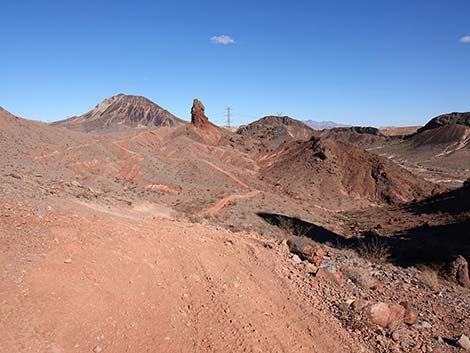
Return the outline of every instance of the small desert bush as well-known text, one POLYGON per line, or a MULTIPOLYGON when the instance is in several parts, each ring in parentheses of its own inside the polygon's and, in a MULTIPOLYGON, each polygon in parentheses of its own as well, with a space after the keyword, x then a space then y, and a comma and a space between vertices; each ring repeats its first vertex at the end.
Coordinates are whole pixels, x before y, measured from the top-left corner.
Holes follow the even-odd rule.
POLYGON ((283 216, 279 217, 278 218, 277 226, 281 229, 289 233, 293 233, 295 229, 294 221, 292 218, 286 217, 281 217, 283 216))
POLYGON ((281 229, 288 233, 292 234, 296 236, 307 236, 310 231, 312 230, 313 226, 305 222, 300 221, 299 218, 290 217, 286 217, 280 216, 277 221, 277 226, 281 229))
POLYGON ((362 257, 372 262, 377 263, 384 263, 388 261, 391 255, 389 247, 377 236, 372 236, 359 240, 357 248, 357 253, 362 257))
POLYGON ((388 330, 392 333, 392 337, 397 337, 398 339, 404 330, 405 324, 404 326, 404 321, 402 317, 399 316, 395 318, 389 323, 388 330))
POLYGON ((347 278, 349 278, 354 283, 358 286, 364 289, 370 289, 375 287, 376 283, 375 279, 371 276, 368 270, 363 268, 357 267, 347 267, 343 269, 343 272, 347 278))
POLYGON ((423 268, 422 270, 421 268, 421 273, 418 279, 418 282, 423 286, 435 291, 439 288, 439 277, 437 272, 436 271, 429 268, 423 268))

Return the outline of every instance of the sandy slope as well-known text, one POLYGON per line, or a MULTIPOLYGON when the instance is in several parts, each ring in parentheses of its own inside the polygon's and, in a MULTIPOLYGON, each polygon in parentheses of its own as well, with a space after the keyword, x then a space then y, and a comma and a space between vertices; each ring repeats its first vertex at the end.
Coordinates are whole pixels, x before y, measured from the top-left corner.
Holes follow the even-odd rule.
POLYGON ((333 317, 322 315, 290 281, 288 259, 253 234, 237 235, 198 224, 191 224, 155 216, 144 207, 107 207, 62 200, 58 203, 50 199, 47 204, 37 205, 33 208, 6 201, 0 208, 0 247, 5 250, 1 259, 0 292, 1 311, 0 322, 0 352, 237 352, 333 352, 362 351, 333 317))

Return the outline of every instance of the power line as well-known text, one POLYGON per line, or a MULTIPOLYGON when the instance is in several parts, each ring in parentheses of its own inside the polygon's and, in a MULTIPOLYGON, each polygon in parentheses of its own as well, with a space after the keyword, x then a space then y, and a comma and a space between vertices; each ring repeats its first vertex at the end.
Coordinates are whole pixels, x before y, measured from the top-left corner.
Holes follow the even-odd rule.
POLYGON ((227 125, 230 129, 231 125, 231 114, 232 108, 229 106, 226 107, 226 112, 225 116, 227 117, 227 125))

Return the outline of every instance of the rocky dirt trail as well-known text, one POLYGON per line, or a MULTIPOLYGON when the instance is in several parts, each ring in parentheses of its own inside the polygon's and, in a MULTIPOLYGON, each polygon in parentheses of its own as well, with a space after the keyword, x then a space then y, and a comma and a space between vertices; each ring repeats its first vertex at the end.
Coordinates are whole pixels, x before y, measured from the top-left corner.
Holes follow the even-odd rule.
POLYGON ((218 213, 226 206, 235 201, 254 197, 256 196, 261 192, 257 190, 253 190, 244 194, 233 194, 226 197, 220 200, 213 206, 209 208, 204 211, 204 214, 210 215, 214 215, 218 213))
POLYGON ((251 190, 246 193, 241 194, 237 193, 236 194, 232 194, 219 200, 217 203, 203 211, 202 214, 209 215, 213 216, 218 213, 226 206, 235 201, 254 197, 258 195, 260 191, 252 188, 244 182, 239 178, 231 173, 219 167, 213 163, 206 160, 202 160, 206 163, 219 172, 225 175, 231 179, 244 188, 251 190))
POLYGON ((4 251, 1 259, 0 292, 1 313, 0 320, 0 352, 286 352, 325 352, 366 351, 354 342, 336 319, 322 314, 309 304, 308 298, 292 284, 288 274, 290 259, 275 252, 269 242, 251 234, 236 234, 202 225, 181 222, 153 216, 146 211, 139 217, 136 208, 127 216, 125 207, 104 212, 98 207, 62 200, 32 207, 5 202, 0 207, 0 244, 4 251))

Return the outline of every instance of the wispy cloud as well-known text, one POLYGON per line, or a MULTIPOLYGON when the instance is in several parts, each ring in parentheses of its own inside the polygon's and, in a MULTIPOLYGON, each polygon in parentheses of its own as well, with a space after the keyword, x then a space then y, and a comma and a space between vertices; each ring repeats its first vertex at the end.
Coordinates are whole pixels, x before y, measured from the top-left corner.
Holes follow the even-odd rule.
POLYGON ((465 36, 461 37, 459 41, 462 43, 470 43, 470 36, 465 36))
POLYGON ((231 37, 227 35, 221 35, 217 36, 214 36, 210 38, 210 41, 214 44, 230 45, 235 43, 235 40, 231 37))

